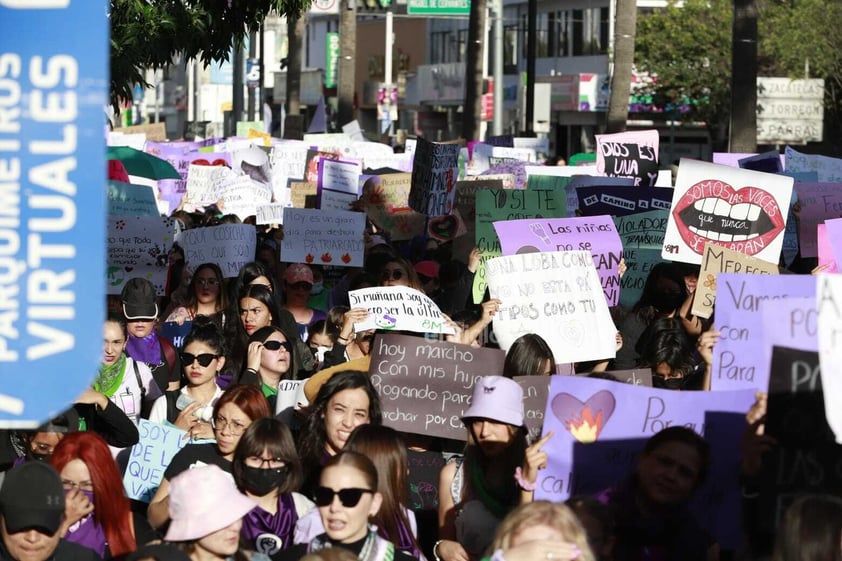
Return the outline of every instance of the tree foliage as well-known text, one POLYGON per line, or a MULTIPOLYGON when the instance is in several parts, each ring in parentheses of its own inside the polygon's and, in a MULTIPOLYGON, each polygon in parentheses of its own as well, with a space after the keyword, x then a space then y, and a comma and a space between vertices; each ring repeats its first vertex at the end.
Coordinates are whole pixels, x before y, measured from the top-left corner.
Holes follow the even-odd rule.
POLYGON ((227 60, 232 45, 241 44, 249 32, 257 31, 267 15, 274 10, 285 15, 297 14, 309 7, 311 0, 111 0, 109 14, 111 29, 111 100, 131 99, 133 86, 138 83, 145 84, 144 73, 147 68, 162 68, 171 63, 174 56, 180 54, 185 59, 196 58, 206 64, 227 60))

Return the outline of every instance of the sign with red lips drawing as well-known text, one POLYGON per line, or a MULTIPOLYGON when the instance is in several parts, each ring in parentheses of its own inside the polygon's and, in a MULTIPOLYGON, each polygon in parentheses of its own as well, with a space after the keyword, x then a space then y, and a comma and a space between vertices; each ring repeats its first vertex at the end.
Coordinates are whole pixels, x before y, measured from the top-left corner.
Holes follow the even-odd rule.
POLYGON ((701 264, 705 243, 711 243, 776 264, 779 260, 785 230, 788 207, 793 187, 793 179, 786 176, 741 169, 688 159, 681 159, 662 252, 663 259, 696 264, 701 264))

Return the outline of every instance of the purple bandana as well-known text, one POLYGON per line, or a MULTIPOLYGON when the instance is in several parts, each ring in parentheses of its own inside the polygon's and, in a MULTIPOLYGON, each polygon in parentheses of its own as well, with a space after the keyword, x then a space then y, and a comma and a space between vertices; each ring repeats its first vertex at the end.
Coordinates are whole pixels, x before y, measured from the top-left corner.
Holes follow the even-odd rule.
POLYGON ((293 533, 298 517, 292 493, 281 493, 278 499, 278 512, 274 515, 257 506, 243 518, 241 536, 247 543, 252 544, 255 551, 271 556, 293 545, 293 533))
MULTIPOLYGON (((96 523, 93 511, 74 524, 69 528, 65 540, 78 544, 92 550, 97 553, 100 557, 104 557, 106 546, 106 538, 102 526, 96 523)), ((83 490, 82 492, 93 504, 93 492, 83 490)))
POLYGON ((135 360, 142 362, 154 367, 161 363, 161 347, 156 334, 154 331, 145 337, 139 338, 129 335, 126 350, 126 354, 135 360))

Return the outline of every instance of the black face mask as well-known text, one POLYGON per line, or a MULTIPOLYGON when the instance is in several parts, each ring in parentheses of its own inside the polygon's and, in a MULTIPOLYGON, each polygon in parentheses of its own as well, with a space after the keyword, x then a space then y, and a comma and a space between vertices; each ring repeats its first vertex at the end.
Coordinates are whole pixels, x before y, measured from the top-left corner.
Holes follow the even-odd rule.
POLYGON ((287 467, 265 469, 248 466, 243 466, 243 472, 244 484, 245 490, 257 496, 265 496, 282 485, 285 480, 287 467))
POLYGON ((49 462, 51 455, 49 454, 41 454, 30 451, 29 456, 31 460, 45 462, 49 462))
POLYGON ((652 380, 652 384, 654 388, 672 390, 683 390, 686 383, 686 378, 682 377, 666 379, 662 376, 654 375, 653 373, 652 380))
POLYGON ((653 305, 658 312, 664 314, 672 312, 679 308, 683 302, 684 299, 680 293, 668 293, 660 292, 655 295, 653 302, 653 305))

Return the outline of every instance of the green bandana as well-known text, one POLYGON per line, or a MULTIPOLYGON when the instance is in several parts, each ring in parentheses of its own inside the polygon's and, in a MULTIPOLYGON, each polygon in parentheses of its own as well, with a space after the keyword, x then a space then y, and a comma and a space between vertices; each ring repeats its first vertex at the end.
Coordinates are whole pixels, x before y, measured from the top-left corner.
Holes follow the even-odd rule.
POLYGON ((126 365, 126 356, 123 352, 116 362, 110 365, 101 365, 97 378, 93 384, 92 388, 109 398, 116 393, 122 382, 126 365))
POLYGON ((261 381, 261 387, 263 395, 268 398, 272 396, 278 396, 278 388, 274 388, 261 381))

